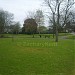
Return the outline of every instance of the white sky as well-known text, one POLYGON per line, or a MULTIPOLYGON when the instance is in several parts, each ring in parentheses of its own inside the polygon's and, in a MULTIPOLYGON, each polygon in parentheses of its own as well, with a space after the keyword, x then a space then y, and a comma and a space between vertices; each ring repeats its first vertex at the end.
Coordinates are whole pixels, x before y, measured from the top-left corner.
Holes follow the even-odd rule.
POLYGON ((43 0, 0 0, 0 8, 2 8, 4 10, 14 14, 14 20, 16 21, 20 21, 21 24, 23 24, 24 19, 30 10, 31 11, 36 11, 37 9, 41 9, 42 8, 43 0))

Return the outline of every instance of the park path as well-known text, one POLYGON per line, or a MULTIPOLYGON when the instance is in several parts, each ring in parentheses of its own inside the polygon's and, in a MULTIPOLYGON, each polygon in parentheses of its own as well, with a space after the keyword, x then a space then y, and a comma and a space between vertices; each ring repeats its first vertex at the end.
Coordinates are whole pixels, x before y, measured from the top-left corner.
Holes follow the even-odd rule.
MULTIPOLYGON (((69 37, 66 35, 62 36, 58 37, 61 39, 67 39, 69 37)), ((75 35, 75 32, 71 33, 69 34, 75 35)))
POLYGON ((70 33, 73 35, 75 35, 75 32, 70 33))
POLYGON ((60 39, 67 39, 68 36, 61 36, 60 39))

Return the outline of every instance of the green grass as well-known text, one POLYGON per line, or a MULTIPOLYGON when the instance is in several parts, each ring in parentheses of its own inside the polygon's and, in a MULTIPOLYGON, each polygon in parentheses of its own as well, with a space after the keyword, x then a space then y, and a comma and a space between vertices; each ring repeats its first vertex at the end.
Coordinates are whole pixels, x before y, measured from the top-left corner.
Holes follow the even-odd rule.
POLYGON ((72 35, 71 33, 59 33, 59 36, 63 36, 72 35))
POLYGON ((46 38, 26 38, 29 36, 24 35, 16 35, 19 36, 19 37, 15 37, 13 42, 12 39, 13 38, 0 38, 0 75, 73 75, 73 74, 75 75, 74 68, 74 48, 75 42, 74 44, 74 39, 63 39, 58 41, 60 42, 56 43, 55 44, 54 39, 50 38, 52 39, 46 38), (23 37, 21 38, 20 38, 21 36, 23 37))

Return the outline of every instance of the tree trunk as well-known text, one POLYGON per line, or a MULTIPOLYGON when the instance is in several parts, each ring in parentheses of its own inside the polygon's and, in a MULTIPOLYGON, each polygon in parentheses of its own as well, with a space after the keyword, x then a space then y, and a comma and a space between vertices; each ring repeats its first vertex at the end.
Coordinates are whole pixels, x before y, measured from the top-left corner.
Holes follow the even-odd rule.
POLYGON ((54 34, 55 30, 54 32, 55 29, 54 28, 56 24, 55 23, 55 13, 53 13, 53 39, 54 37, 55 32, 54 34))
POLYGON ((55 34, 54 32, 54 28, 53 30, 53 39, 55 34))
POLYGON ((53 34, 53 39, 54 37, 54 32, 53 34))
POLYGON ((55 42, 58 42, 58 26, 56 24, 56 37, 55 42))
POLYGON ((58 42, 58 32, 59 20, 60 16, 59 18, 59 9, 60 5, 59 0, 57 0, 58 5, 57 10, 57 19, 56 30, 56 37, 55 41, 58 42))
POLYGON ((33 39, 34 37, 34 32, 33 34, 33 39))
POLYGON ((12 31, 12 42, 14 42, 14 33, 12 31))

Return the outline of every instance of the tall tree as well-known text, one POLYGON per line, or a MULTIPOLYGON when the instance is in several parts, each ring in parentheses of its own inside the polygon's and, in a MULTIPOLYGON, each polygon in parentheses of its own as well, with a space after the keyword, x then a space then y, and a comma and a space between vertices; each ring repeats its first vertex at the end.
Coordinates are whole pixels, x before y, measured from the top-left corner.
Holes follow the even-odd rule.
MULTIPOLYGON (((37 25, 38 29, 39 35, 41 31, 40 30, 40 26, 43 26, 44 24, 44 16, 43 11, 38 9, 38 10, 35 11, 37 12, 28 12, 27 18, 31 18, 35 19, 36 22, 38 26, 37 25)), ((24 29, 23 28, 23 30, 24 30, 24 29)))
POLYGON ((0 10, 0 33, 3 33, 4 32, 5 22, 5 17, 4 16, 5 14, 3 10, 0 10))
POLYGON ((19 34, 21 28, 19 27, 21 26, 19 22, 14 22, 13 24, 9 26, 9 32, 12 33, 19 34))
POLYGON ((25 20, 23 26, 24 31, 25 29, 25 33, 29 34, 33 34, 37 32, 37 24, 35 20, 36 19, 30 18, 29 18, 25 20))
POLYGON ((43 26, 44 24, 44 18, 43 11, 41 10, 37 10, 34 17, 36 22, 38 25, 39 35, 41 31, 40 30, 40 26, 43 26))
POLYGON ((55 32, 56 37, 55 41, 58 42, 58 32, 59 20, 59 14, 60 4, 61 4, 63 0, 44 0, 45 4, 49 7, 50 11, 52 14, 53 15, 52 18, 53 22, 52 20, 53 24, 53 31, 55 26, 55 30, 56 34, 55 32), (56 19, 57 17, 57 21, 56 19))
POLYGON ((65 3, 65 7, 64 7, 62 15, 63 15, 63 22, 62 27, 65 27, 65 32, 66 30, 66 24, 70 21, 72 21, 70 20, 74 17, 72 16, 73 14, 72 13, 73 7, 75 3, 74 0, 66 0, 65 3))
POLYGON ((9 13, 8 11, 0 10, 0 33, 4 33, 5 29, 6 31, 7 26, 11 25, 11 24, 13 20, 13 14, 9 13))
POLYGON ((38 9, 36 12, 29 12, 29 15, 26 17, 35 19, 36 23, 38 24, 38 28, 39 30, 38 30, 40 34, 40 27, 40 26, 44 25, 44 16, 43 11, 38 9))

